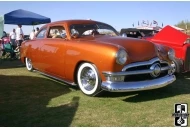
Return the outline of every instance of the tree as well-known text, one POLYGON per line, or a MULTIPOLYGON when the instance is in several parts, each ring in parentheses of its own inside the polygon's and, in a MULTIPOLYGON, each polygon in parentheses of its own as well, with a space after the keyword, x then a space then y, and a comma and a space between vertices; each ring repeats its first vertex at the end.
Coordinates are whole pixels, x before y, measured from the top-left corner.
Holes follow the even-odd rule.
POLYGON ((185 29, 185 33, 189 35, 190 33, 190 22, 187 20, 183 20, 179 22, 174 26, 176 26, 180 28, 185 29))
POLYGON ((187 26, 188 31, 190 28, 190 22, 187 20, 183 20, 179 22, 174 26, 176 26, 180 28, 186 29, 186 24, 187 26))

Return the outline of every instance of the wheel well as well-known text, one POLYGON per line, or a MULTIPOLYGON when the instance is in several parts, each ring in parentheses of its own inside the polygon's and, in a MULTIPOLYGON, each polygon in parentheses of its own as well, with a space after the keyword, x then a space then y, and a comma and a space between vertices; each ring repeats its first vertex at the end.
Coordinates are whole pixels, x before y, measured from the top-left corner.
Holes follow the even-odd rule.
POLYGON ((26 57, 24 57, 24 63, 26 63, 26 57))
POLYGON ((77 79, 77 72, 79 68, 79 66, 83 63, 92 63, 88 61, 79 61, 76 66, 74 72, 74 81, 77 85, 78 84, 77 79))

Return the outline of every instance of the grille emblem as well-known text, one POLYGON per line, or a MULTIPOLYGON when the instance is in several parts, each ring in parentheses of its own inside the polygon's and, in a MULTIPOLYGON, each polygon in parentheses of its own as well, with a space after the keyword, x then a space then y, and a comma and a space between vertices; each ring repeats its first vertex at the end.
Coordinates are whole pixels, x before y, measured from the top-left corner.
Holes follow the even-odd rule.
POLYGON ((150 68, 153 72, 150 74, 153 78, 154 76, 154 78, 159 76, 161 72, 161 67, 159 63, 154 63, 150 68))

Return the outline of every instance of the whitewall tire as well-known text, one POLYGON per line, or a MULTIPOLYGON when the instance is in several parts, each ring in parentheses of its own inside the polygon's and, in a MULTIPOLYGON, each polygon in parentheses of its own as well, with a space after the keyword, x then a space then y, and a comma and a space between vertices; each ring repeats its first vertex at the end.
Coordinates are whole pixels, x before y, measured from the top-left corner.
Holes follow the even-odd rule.
POLYGON ((81 91, 85 94, 89 96, 95 96, 101 89, 101 81, 98 71, 95 66, 95 65, 88 63, 85 63, 81 64, 79 68, 77 73, 77 77, 78 85, 81 91))
POLYGON ((25 62, 27 70, 29 71, 33 71, 33 68, 31 59, 27 58, 25 58, 25 62))

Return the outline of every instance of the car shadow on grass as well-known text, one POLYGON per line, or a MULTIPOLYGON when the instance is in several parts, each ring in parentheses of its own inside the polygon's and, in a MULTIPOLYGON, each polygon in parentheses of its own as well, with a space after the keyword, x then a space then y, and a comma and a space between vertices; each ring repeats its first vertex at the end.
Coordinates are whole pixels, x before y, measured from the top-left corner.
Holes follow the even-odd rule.
POLYGON ((71 90, 68 86, 64 86, 60 84, 44 78, 39 77, 23 76, 14 76, 0 75, 0 113, 0 126, 7 126, 11 127, 20 126, 20 127, 25 126, 31 127, 32 126, 55 126, 53 127, 62 126, 70 126, 77 110, 79 105, 79 96, 67 98, 68 101, 63 102, 60 100, 64 97, 60 97, 71 92, 71 90))
POLYGON ((140 91, 134 92, 114 93, 107 92, 102 96, 104 97, 108 97, 112 98, 119 97, 124 97, 128 96, 122 101, 129 102, 142 102, 154 100, 166 98, 172 97, 185 94, 190 94, 190 73, 185 73, 185 74, 178 76, 176 81, 169 85, 162 88, 155 89, 151 90, 140 91))
POLYGON ((17 68, 23 67, 26 65, 24 64, 20 61, 21 60, 15 59, 13 60, 1 60, 0 63, 0 69, 4 69, 17 68))

